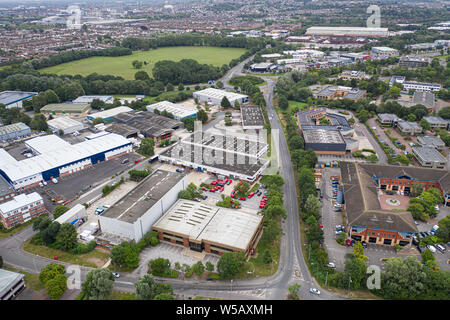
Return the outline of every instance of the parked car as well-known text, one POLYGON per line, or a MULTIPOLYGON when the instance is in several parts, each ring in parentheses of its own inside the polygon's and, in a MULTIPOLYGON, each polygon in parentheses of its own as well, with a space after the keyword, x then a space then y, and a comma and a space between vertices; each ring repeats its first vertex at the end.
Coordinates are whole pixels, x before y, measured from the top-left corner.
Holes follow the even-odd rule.
POLYGON ((129 162, 129 160, 130 159, 126 158, 122 160, 121 163, 121 164, 125 164, 129 162))
POLYGON ((310 288, 310 292, 314 294, 320 295, 320 291, 318 289, 314 288, 310 288))
POLYGON ((364 241, 361 242, 364 248, 367 248, 367 243, 364 241))
POLYGON ((427 248, 433 253, 437 252, 436 251, 436 250, 435 246, 431 245, 427 245, 427 248))
POLYGON ((203 195, 202 198, 204 200, 206 200, 208 197, 209 196, 203 195))
POLYGON ((246 197, 241 197, 240 200, 245 201, 246 199, 246 197))
POLYGON ((177 168, 176 171, 177 172, 181 173, 185 171, 183 168, 177 168))
POLYGON ((442 253, 443 253, 447 250, 446 249, 443 245, 439 244, 436 244, 435 247, 442 253))
POLYGON ((58 182, 59 181, 55 178, 53 178, 51 179, 54 184, 57 184, 58 182))
POLYGON ((326 267, 333 268, 335 268, 336 267, 334 263, 331 262, 327 264, 326 267))
POLYGON ((120 276, 120 274, 116 272, 112 272, 112 273, 115 278, 119 278, 120 276))

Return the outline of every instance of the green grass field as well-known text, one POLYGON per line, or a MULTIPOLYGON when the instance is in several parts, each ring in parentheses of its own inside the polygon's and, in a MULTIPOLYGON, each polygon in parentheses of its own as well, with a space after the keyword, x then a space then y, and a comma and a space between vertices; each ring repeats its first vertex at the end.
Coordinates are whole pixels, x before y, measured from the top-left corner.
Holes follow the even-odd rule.
POLYGON ((134 79, 134 75, 137 71, 142 70, 147 72, 151 77, 151 72, 155 63, 162 60, 166 60, 179 61, 183 59, 193 59, 202 64, 211 64, 215 66, 221 66, 229 63, 232 59, 239 58, 245 51, 245 49, 239 48, 200 47, 166 47, 148 51, 141 51, 135 52, 131 55, 118 57, 94 57, 70 62, 47 68, 41 69, 41 73, 65 74, 86 76, 93 73, 121 76, 125 79, 134 79), (145 65, 139 70, 132 67, 133 60, 146 61, 148 65, 145 65))

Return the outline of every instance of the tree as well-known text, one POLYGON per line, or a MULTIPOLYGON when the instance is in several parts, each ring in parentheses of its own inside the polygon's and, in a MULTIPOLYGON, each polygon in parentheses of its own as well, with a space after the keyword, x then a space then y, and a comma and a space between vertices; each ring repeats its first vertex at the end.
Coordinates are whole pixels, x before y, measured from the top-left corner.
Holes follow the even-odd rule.
POLYGON ((201 276, 204 273, 205 269, 205 268, 202 262, 200 261, 197 262, 197 263, 192 266, 192 270, 197 276, 201 276))
POLYGON ((49 264, 41 270, 39 277, 40 281, 45 284, 46 291, 52 300, 56 300, 60 298, 67 288, 67 278, 65 275, 65 268, 63 265, 55 264, 49 264))
POLYGON ((118 245, 113 247, 111 250, 111 264, 118 266, 125 266, 131 269, 137 268, 139 260, 139 252, 136 244, 124 241, 118 245))
POLYGON ((355 290, 365 287, 365 282, 367 267, 363 259, 354 258, 349 260, 345 263, 345 270, 343 278, 345 282, 346 287, 349 287, 355 290))
POLYGON ((263 261, 265 264, 269 264, 272 263, 273 260, 269 249, 266 249, 263 254, 263 261))
POLYGON ((436 235, 441 238, 448 242, 449 240, 450 242, 450 215, 447 215, 445 218, 441 219, 438 223, 439 228, 436 232, 436 235))
POLYGON ((448 106, 443 108, 438 112, 438 116, 442 117, 444 119, 450 119, 450 106, 448 106))
POLYGON ((138 151, 142 154, 147 157, 153 156, 154 154, 154 143, 153 139, 149 138, 145 138, 141 140, 141 143, 139 148, 138 151))
POLYGON ((58 222, 54 221, 49 225, 49 226, 42 231, 41 232, 41 233, 42 240, 46 246, 48 246, 55 242, 57 236, 60 228, 61 226, 58 222))
POLYGON ((411 196, 416 197, 420 195, 424 190, 423 184, 422 184, 418 182, 413 182, 411 185, 411 189, 410 190, 411 192, 411 196))
POLYGON ((224 86, 223 82, 219 80, 219 81, 216 82, 216 87, 220 89, 222 89, 224 86))
POLYGON ((112 273, 109 269, 94 269, 89 272, 86 277, 86 281, 82 285, 82 289, 81 293, 84 299, 89 300, 107 300, 110 296, 112 292, 115 278, 112 273))
POLYGON ((47 228, 52 222, 52 220, 46 215, 42 215, 33 220, 33 228, 32 226, 33 231, 39 230, 41 232, 47 228))
POLYGON ((424 207, 419 203, 411 203, 407 210, 411 213, 412 217, 416 220, 426 221, 429 217, 424 211, 424 207))
POLYGON ((93 126, 94 125, 100 124, 104 122, 103 118, 99 117, 98 117, 96 118, 92 121, 93 126))
POLYGON ((281 110, 287 110, 289 108, 289 104, 288 100, 284 95, 280 95, 278 99, 278 105, 281 110))
POLYGON ((45 116, 42 114, 35 114, 34 118, 33 119, 30 124, 30 128, 34 130, 41 131, 45 131, 49 128, 48 127, 45 116))
POLYGON ((304 139, 299 135, 297 134, 293 136, 288 140, 289 147, 291 151, 304 148, 304 139))
POLYGON ((206 270, 209 272, 213 272, 214 270, 214 264, 213 264, 209 261, 207 261, 205 265, 206 265, 206 270))
POLYGON ((67 206, 63 205, 59 205, 57 206, 56 206, 53 212, 53 216, 55 220, 56 219, 62 215, 70 209, 67 206))
POLYGON ((225 96, 224 96, 221 101, 221 107, 225 108, 226 109, 231 108, 231 104, 227 97, 225 96))
POLYGON ((413 122, 417 119, 416 115, 412 113, 407 116, 408 121, 413 122))
POLYGON ((392 86, 388 91, 388 95, 393 98, 396 99, 401 96, 400 95, 401 89, 396 86, 392 86))
POLYGON ((298 297, 298 292, 301 286, 300 284, 296 283, 297 284, 290 285, 288 288, 289 292, 289 296, 291 299, 298 300, 299 296, 298 297))
POLYGON ((320 218, 321 214, 320 214, 322 206, 320 201, 319 200, 316 195, 310 194, 312 195, 309 195, 305 203, 304 208, 304 212, 306 215, 306 217, 313 216, 318 220, 320 218))
POLYGON ((138 280, 138 281, 135 286, 136 290, 136 299, 139 300, 150 300, 154 296, 154 292, 156 287, 156 282, 152 274, 147 274, 138 280))
POLYGON ((141 69, 143 65, 143 63, 141 61, 135 60, 132 62, 132 66, 137 69, 141 69))
POLYGON ((150 267, 152 271, 152 274, 157 275, 162 275, 168 271, 170 270, 171 263, 170 262, 168 259, 160 258, 156 258, 158 259, 151 260, 149 263, 150 267))
POLYGON ((423 119, 421 120, 420 120, 419 124, 425 132, 426 131, 431 129, 431 125, 424 119, 423 119))
POLYGON ((166 87, 166 90, 169 91, 173 91, 174 90, 174 86, 170 83, 168 83, 166 87))
POLYGON ((135 80, 141 80, 146 81, 144 80, 149 80, 150 78, 147 72, 141 70, 141 71, 136 72, 134 76, 135 80))
POLYGON ((434 269, 438 267, 437 259, 436 258, 432 252, 428 249, 427 249, 421 253, 422 261, 425 265, 432 269, 434 269))
POLYGON ((179 91, 183 91, 185 88, 183 84, 181 83, 179 83, 178 88, 179 91))
POLYGON ((368 259, 367 256, 364 255, 364 248, 361 242, 356 242, 353 246, 353 254, 354 259, 355 259, 359 260, 364 261, 368 259))
POLYGON ((240 265, 235 253, 229 252, 225 252, 220 258, 217 264, 217 270, 220 276, 224 277, 225 278, 231 278, 239 272, 240 265))
POLYGON ((39 276, 39 280, 44 283, 54 278, 59 274, 65 275, 65 269, 64 265, 56 264, 49 264, 42 268, 40 273, 39 276))
POLYGON ((197 119, 203 123, 203 124, 207 122, 208 120, 208 116, 206 112, 204 111, 206 110, 200 109, 197 113, 197 119))
POLYGON ((63 223, 59 229, 58 233, 55 239, 55 244, 58 249, 65 251, 69 251, 73 249, 77 246, 77 233, 74 225, 72 225, 68 223, 63 223))

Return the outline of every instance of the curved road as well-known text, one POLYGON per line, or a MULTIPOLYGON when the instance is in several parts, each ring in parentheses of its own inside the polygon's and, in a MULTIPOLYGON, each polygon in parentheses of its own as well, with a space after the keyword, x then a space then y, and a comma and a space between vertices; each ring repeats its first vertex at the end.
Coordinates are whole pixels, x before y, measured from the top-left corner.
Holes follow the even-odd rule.
MULTIPOLYGON (((299 295, 301 299, 343 299, 338 296, 321 289, 322 295, 314 295, 308 292, 311 287, 319 288, 311 276, 303 258, 300 238, 298 206, 294 175, 286 140, 279 120, 275 113, 272 102, 275 83, 269 78, 263 78, 268 83, 263 88, 272 129, 274 133, 278 130, 279 134, 278 148, 281 155, 279 166, 281 175, 284 179, 284 206, 287 212, 287 218, 282 225, 283 231, 279 267, 275 274, 269 277, 229 281, 200 281, 189 279, 184 280, 161 278, 157 277, 159 282, 170 283, 176 292, 188 293, 194 291, 206 295, 210 292, 225 291, 242 291, 260 289, 266 289, 265 298, 273 300, 282 299, 288 294, 288 286, 294 283, 301 284, 299 295)), ((6 265, 32 273, 39 273, 44 266, 55 261, 25 252, 22 248, 23 243, 36 233, 29 227, 9 237, 0 240, 0 254, 3 258, 6 265)), ((132 274, 123 274, 121 278, 115 281, 115 288, 129 291, 134 289, 134 284, 140 277, 132 274)), ((245 61, 229 71, 231 75, 239 74, 245 61)), ((91 268, 81 267, 81 281, 84 281, 87 273, 91 268)), ((67 263, 57 262, 68 266, 67 263)), ((228 74, 227 79, 232 78, 228 74)), ((236 299, 236 295, 230 298, 236 299)))

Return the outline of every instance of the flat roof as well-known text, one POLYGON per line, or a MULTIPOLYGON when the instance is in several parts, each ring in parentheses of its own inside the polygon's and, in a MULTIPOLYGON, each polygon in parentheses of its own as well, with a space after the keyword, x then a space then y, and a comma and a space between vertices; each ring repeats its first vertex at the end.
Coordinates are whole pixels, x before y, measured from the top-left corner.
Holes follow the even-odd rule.
POLYGON ((32 149, 40 154, 56 149, 65 147, 70 146, 70 143, 53 134, 51 135, 46 135, 33 138, 26 141, 25 140, 25 145, 30 148, 32 148, 32 149))
POLYGON ((408 129, 417 129, 421 130, 422 129, 420 125, 416 122, 405 121, 401 120, 402 121, 399 121, 397 125, 403 128, 408 129))
POLYGON ((133 223, 141 217, 181 180, 186 174, 182 173, 157 170, 147 177, 132 190, 119 200, 105 212, 102 216, 112 218, 130 223, 133 223))
POLYGON ((86 117, 94 119, 97 118, 102 118, 104 119, 113 117, 121 113, 134 111, 133 109, 125 106, 122 106, 118 107, 109 109, 99 112, 95 113, 91 113, 91 114, 86 117))
POLYGON ((388 121, 397 121, 401 119, 397 116, 398 115, 385 113, 381 113, 377 115, 379 116, 378 117, 383 121, 387 120, 388 121))
POLYGON ((417 155, 425 161, 440 162, 447 162, 447 159, 442 156, 442 154, 433 147, 423 146, 416 146, 412 147, 412 149, 417 155))
POLYGON ((11 290, 12 285, 13 286, 25 276, 24 274, 18 273, 3 269, 0 269, 0 296, 4 295, 11 290))
POLYGON ((154 224, 153 228, 163 230, 185 236, 194 241, 206 241, 210 243, 235 249, 246 250, 258 228, 263 218, 262 215, 253 214, 237 210, 207 205, 203 203, 187 200, 180 199, 154 224))
POLYGON ((173 130, 177 129, 183 126, 183 123, 180 121, 156 114, 152 112, 148 111, 142 111, 140 112, 128 112, 120 113, 114 116, 114 120, 127 125, 138 130, 143 134, 148 136, 157 137, 173 132, 173 130))
POLYGON ((16 196, 13 197, 13 199, 7 202, 3 203, 0 204, 0 212, 2 213, 6 213, 14 210, 19 209, 22 207, 38 201, 42 201, 42 197, 36 192, 32 192, 34 193, 26 194, 20 194, 16 196))
POLYGON ((54 104, 49 104, 41 108, 41 112, 55 112, 80 113, 84 113, 90 110, 90 105, 88 104, 63 103, 56 103, 54 104))
POLYGON ((241 114, 243 122, 243 126, 264 126, 265 121, 264 118, 263 114, 260 107, 258 106, 241 106, 241 114))
POLYGON ((30 130, 29 126, 21 122, 17 123, 16 123, 0 127, 0 135, 3 135, 21 131, 26 130, 30 130))
POLYGON ((161 112, 166 111, 180 118, 182 118, 196 115, 198 111, 196 108, 173 103, 168 101, 162 101, 157 103, 149 105, 146 107, 148 111, 153 111, 156 109, 161 112))
POLYGON ((248 96, 247 95, 239 94, 234 92, 230 92, 213 88, 207 88, 202 90, 194 92, 194 94, 202 95, 208 97, 212 98, 221 99, 226 96, 228 100, 234 100, 244 98, 248 98, 248 96))
POLYGON ((87 104, 92 103, 92 101, 96 99, 106 102, 114 98, 111 96, 106 96, 94 95, 90 96, 86 95, 85 96, 81 96, 72 101, 74 102, 72 103, 81 104, 87 104))
POLYGON ((0 92, 0 104, 4 104, 6 106, 10 104, 15 103, 34 96, 38 95, 38 93, 37 92, 33 92, 13 91, 2 91, 4 92, 0 92))
POLYGON ((450 121, 450 120, 447 120, 440 117, 434 116, 425 116, 424 119, 431 124, 448 124, 450 121))
MULTIPOLYGON (((39 155, 19 161, 9 163, 2 165, 0 163, 0 169, 13 181, 20 180, 46 171, 55 168, 87 158, 93 155, 108 151, 109 150, 132 144, 127 139, 119 135, 111 133, 111 134, 92 140, 88 140, 72 145, 69 144, 65 146, 61 143, 58 147, 51 150, 48 150, 39 155)), ((51 138, 55 141, 57 139, 51 138)))
POLYGON ((311 129, 307 129, 309 130, 303 130, 303 135, 305 143, 331 144, 345 144, 345 142, 341 134, 338 130, 311 129))
POLYGON ((57 129, 62 129, 62 130, 66 129, 76 126, 84 125, 82 123, 76 120, 72 119, 68 117, 58 117, 51 120, 48 120, 47 123, 48 125, 57 129))
POLYGON ((421 145, 430 146, 445 146, 445 144, 443 140, 438 136, 419 136, 418 135, 417 140, 421 145))

